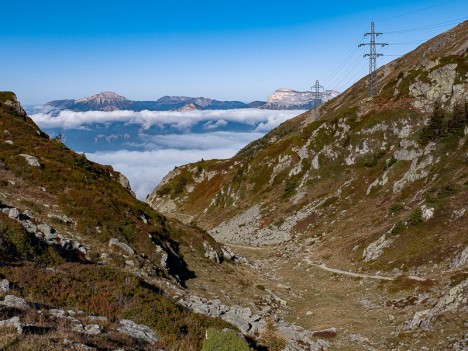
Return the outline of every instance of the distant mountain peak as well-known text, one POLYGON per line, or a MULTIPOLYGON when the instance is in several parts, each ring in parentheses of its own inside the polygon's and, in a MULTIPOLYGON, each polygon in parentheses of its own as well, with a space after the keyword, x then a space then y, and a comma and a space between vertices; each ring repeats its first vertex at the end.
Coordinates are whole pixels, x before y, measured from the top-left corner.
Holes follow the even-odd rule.
POLYGON ((92 96, 78 99, 75 100, 75 102, 83 102, 94 101, 98 101, 102 103, 113 101, 128 101, 125 97, 118 94, 114 92, 108 91, 104 92, 102 92, 92 96))
MULTIPOLYGON (((279 88, 273 92, 273 94, 269 96, 267 103, 260 108, 267 109, 274 109, 278 110, 287 109, 309 109, 314 107, 316 103, 315 96, 313 92, 309 91, 302 92, 287 88, 279 88)), ((325 102, 339 95, 340 93, 334 90, 327 90, 320 93, 322 103, 325 102)))

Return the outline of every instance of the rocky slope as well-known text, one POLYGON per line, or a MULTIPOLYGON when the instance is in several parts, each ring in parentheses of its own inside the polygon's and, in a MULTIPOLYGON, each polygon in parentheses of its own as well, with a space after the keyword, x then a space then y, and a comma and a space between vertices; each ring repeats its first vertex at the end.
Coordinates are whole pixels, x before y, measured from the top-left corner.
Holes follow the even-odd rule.
MULTIPOLYGON (((108 166, 104 166, 88 161, 85 156, 68 149, 59 139, 51 139, 37 127, 24 111, 13 93, 0 91, 0 349, 5 350, 31 350, 32 344, 50 350, 155 350, 200 350, 207 329, 220 331, 226 328, 236 329, 244 325, 247 317, 235 310, 212 318, 191 312, 185 301, 196 299, 195 292, 187 291, 186 284, 196 277, 200 279, 216 276, 216 272, 226 270, 224 278, 235 282, 241 269, 230 255, 231 263, 221 263, 225 260, 222 248, 206 232, 166 218, 135 198, 125 177, 108 166)), ((242 330, 253 338, 258 337, 258 329, 252 329, 260 319, 248 320, 247 328, 242 330)), ((230 305, 224 305, 225 313, 231 309, 230 305)))
MULTIPOLYGON (((309 91, 303 92, 296 91, 289 89, 282 88, 277 90, 268 98, 267 103, 259 107, 263 109, 286 110, 304 110, 313 108, 316 104, 315 97, 314 93, 309 91)), ((340 94, 336 91, 332 90, 327 90, 320 93, 320 97, 321 103, 328 101, 340 94)))
POLYGON ((154 208, 187 222, 196 223, 220 241, 253 260, 258 273, 271 276, 288 297, 288 320, 295 320, 307 330, 335 326, 338 334, 329 347, 342 350, 374 349, 442 349, 461 350, 467 347, 466 325, 467 267, 467 193, 468 175, 466 171, 468 75, 467 52, 468 22, 464 22, 378 70, 379 96, 367 98, 367 81, 363 78, 345 92, 319 107, 321 118, 317 120, 315 111, 311 110, 283 124, 262 138, 250 144, 229 160, 203 161, 178 168, 166 176, 146 201, 154 208))

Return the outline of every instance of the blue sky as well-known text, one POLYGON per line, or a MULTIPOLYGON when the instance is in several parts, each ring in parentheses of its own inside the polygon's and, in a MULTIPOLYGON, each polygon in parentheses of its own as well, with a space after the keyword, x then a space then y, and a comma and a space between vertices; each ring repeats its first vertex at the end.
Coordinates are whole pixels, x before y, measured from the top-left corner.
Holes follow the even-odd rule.
MULTIPOLYGON (((468 17, 468 2, 462 0, 406 1, 397 0, 389 1, 236 1, 230 2, 208 1, 87 1, 1 1, 0 39, 2 43, 0 90, 14 90, 23 104, 40 104, 53 99, 83 97, 107 90, 115 91, 129 98, 137 100, 153 100, 165 95, 205 96, 225 100, 264 100, 277 88, 284 87, 307 91, 317 78, 328 89, 342 90, 367 73, 368 63, 362 56, 366 49, 354 49, 368 29, 371 19, 376 19, 376 30, 386 33, 381 40, 394 45, 382 49, 383 54, 396 55, 407 52, 429 38, 450 28, 468 17), (424 29, 405 32, 398 31, 420 27, 424 29)), ((395 55, 379 59, 379 65, 392 60, 395 55)))

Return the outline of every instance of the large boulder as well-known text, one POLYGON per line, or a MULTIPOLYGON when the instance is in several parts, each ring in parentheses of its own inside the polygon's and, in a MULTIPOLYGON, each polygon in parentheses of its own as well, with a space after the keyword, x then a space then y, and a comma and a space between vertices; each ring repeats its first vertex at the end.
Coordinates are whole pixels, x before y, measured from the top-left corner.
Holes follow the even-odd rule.
POLYGON ((125 320, 121 320, 117 328, 118 331, 131 337, 136 340, 145 342, 151 344, 155 344, 158 340, 157 336, 148 326, 137 324, 131 320, 123 319, 125 320))

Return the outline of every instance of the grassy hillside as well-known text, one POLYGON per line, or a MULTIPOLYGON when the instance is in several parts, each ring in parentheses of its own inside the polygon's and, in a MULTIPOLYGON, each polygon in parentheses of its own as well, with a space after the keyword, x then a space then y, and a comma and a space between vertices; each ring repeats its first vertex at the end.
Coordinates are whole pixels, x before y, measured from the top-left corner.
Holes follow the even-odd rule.
POLYGON ((24 312, 0 305, 1 321, 19 315, 21 322, 36 326, 31 336, 17 336, 16 332, 2 329, 1 348, 7 350, 32 350, 34 344, 50 349, 71 349, 81 342, 103 350, 122 348, 129 350, 164 349, 169 350, 200 350, 207 328, 221 329, 232 326, 220 320, 193 313, 172 301, 169 297, 196 274, 187 264, 185 257, 210 262, 205 256, 204 241, 220 252, 215 241, 207 233, 166 218, 135 198, 132 193, 121 184, 121 175, 110 167, 96 164, 67 148, 59 138, 51 140, 25 114, 13 93, 3 91, 0 96, 0 209, 0 278, 9 281, 7 290, 0 292, 0 296, 13 295, 24 298, 32 308, 24 312), (96 315, 107 318, 102 327, 102 334, 92 337, 76 332, 47 314, 52 308, 82 312, 82 317, 96 315), (155 345, 138 342, 115 331, 123 318, 150 327, 160 339, 155 345), (61 345, 67 337, 71 341, 68 347, 61 345), (36 330, 48 330, 45 334, 36 330))
POLYGON ((147 200, 152 207, 184 221, 198 224, 215 238, 256 262, 260 273, 275 277, 284 288, 290 308, 287 318, 308 329, 335 326, 340 329, 335 346, 339 350, 370 349, 456 349, 463 346, 463 322, 466 318, 466 298, 468 282, 466 272, 468 246, 467 227, 468 190, 467 153, 468 117, 468 65, 466 45, 468 21, 428 41, 412 52, 380 68, 377 73, 380 90, 378 96, 369 99, 366 78, 362 79, 338 97, 320 106, 320 118, 311 110, 285 123, 243 149, 231 159, 203 161, 178 168, 166 176, 147 200))

